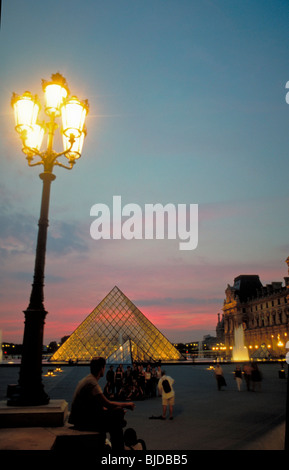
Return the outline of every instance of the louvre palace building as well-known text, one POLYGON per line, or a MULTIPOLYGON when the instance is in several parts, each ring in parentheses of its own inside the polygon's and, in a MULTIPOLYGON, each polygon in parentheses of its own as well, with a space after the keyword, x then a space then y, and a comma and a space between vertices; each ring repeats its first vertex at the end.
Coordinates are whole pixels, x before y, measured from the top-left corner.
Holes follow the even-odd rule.
POLYGON ((289 256, 286 261, 288 268, 288 277, 284 277, 285 285, 281 282, 274 282, 263 286, 258 275, 240 275, 234 279, 233 286, 228 285, 225 291, 226 297, 224 301, 222 319, 218 313, 218 322, 216 330, 218 342, 223 343, 225 347, 226 356, 230 356, 230 352, 233 348, 235 340, 235 332, 242 324, 243 330, 244 345, 248 350, 250 358, 268 358, 281 357, 286 354, 285 345, 289 338, 289 256))

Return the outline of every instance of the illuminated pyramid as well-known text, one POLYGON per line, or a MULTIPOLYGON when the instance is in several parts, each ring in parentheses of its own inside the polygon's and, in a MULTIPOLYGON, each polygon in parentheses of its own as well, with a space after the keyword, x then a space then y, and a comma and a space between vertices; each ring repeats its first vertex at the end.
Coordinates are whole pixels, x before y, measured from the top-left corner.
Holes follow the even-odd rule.
POLYGON ((89 361, 96 356, 103 356, 111 362, 113 361, 118 362, 118 358, 124 357, 131 358, 131 362, 162 361, 182 360, 182 355, 122 292, 115 286, 108 294, 77 328, 65 342, 54 354, 51 359, 53 361, 89 361))

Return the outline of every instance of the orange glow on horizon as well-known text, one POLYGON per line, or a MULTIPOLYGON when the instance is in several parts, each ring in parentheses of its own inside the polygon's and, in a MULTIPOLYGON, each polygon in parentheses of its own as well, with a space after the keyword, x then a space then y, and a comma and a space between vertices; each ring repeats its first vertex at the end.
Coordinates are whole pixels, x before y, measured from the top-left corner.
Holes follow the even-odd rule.
MULTIPOLYGON (((162 332, 169 332, 172 342, 175 336, 179 338, 185 337, 183 341, 188 341, 188 333, 193 341, 198 330, 204 330, 210 332, 215 330, 217 322, 216 307, 210 304, 210 310, 204 306, 197 308, 195 313, 191 306, 179 308, 174 305, 171 309, 163 306, 156 306, 143 307, 136 305, 152 324, 162 332)), ((71 307, 66 307, 60 310, 58 300, 53 300, 49 302, 48 313, 46 319, 44 334, 45 338, 45 343, 52 341, 58 341, 64 336, 70 335, 91 312, 97 303, 90 309, 76 306, 71 307)), ((2 334, 3 340, 10 342, 18 343, 22 342, 24 324, 23 303, 17 305, 13 304, 13 312, 17 311, 19 314, 12 319, 7 314, 5 325, 2 321, 2 334)), ((12 311, 10 304, 6 311, 12 311)), ((181 338, 178 342, 182 342, 181 338)))

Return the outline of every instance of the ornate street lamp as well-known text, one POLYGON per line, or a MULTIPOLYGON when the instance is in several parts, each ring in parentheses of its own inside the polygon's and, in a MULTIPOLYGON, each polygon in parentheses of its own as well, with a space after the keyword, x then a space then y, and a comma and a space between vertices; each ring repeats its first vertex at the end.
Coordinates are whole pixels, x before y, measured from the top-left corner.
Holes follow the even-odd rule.
POLYGON ((69 97, 69 90, 65 79, 61 74, 57 73, 51 76, 51 81, 42 80, 42 86, 45 97, 45 112, 50 118, 48 123, 38 121, 40 104, 37 96, 27 92, 20 96, 14 93, 11 102, 15 116, 15 128, 22 141, 22 149, 30 167, 43 165, 44 172, 40 174, 43 185, 34 274, 29 306, 24 312, 25 316, 25 322, 23 342, 23 350, 18 385, 7 404, 14 406, 41 405, 49 403, 49 396, 45 393, 42 381, 42 357, 44 322, 47 313, 44 307, 44 275, 48 219, 50 192, 51 183, 56 177, 52 172, 55 165, 70 170, 81 155, 84 138, 86 134, 85 119, 88 112, 88 101, 82 102, 74 96, 69 97), (62 117, 62 126, 61 133, 63 137, 64 150, 58 153, 53 150, 53 144, 55 132, 58 127, 56 119, 62 117), (47 134, 47 150, 41 151, 42 142, 45 134, 47 134), (65 164, 58 160, 64 156, 69 161, 65 164))

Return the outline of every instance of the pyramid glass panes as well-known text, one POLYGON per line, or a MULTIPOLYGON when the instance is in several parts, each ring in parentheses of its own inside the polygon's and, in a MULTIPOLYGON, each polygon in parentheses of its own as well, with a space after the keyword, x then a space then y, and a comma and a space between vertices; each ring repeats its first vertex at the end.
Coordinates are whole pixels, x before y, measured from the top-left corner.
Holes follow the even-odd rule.
POLYGON ((102 356, 111 360, 120 356, 120 358, 125 345, 126 358, 130 355, 133 361, 165 361, 178 360, 182 359, 181 354, 123 293, 115 286, 91 313, 77 328, 61 347, 55 352, 51 359, 54 361, 89 361, 96 356, 102 356))

